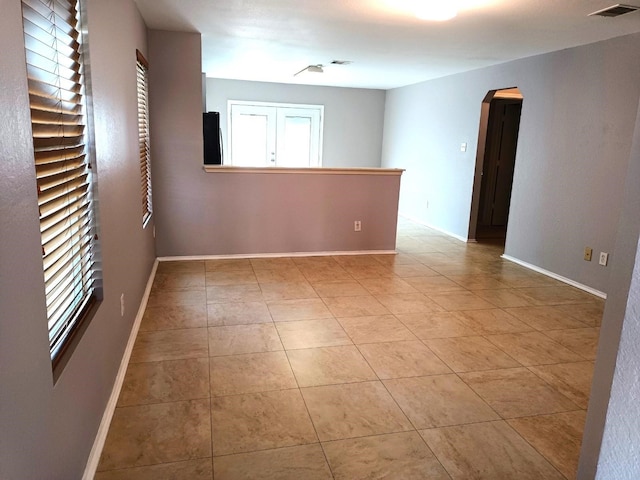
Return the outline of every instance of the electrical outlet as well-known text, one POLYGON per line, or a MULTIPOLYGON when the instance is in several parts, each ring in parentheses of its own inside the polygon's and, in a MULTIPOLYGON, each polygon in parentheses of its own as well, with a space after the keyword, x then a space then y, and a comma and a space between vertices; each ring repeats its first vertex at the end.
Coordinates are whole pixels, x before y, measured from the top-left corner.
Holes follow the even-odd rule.
POLYGON ((584 260, 587 261, 591 261, 592 259, 592 255, 593 251, 592 248, 588 247, 585 247, 584 252, 584 260))
POLYGON ((125 304, 124 297, 124 293, 122 293, 120 299, 120 308, 121 316, 124 316, 125 310, 125 304))
POLYGON ((361 230, 361 221, 354 221, 354 231, 356 232, 360 232, 361 230))
POLYGON ((609 254, 604 252, 600 252, 599 260, 599 264, 603 266, 607 266, 608 262, 608 256, 609 254))

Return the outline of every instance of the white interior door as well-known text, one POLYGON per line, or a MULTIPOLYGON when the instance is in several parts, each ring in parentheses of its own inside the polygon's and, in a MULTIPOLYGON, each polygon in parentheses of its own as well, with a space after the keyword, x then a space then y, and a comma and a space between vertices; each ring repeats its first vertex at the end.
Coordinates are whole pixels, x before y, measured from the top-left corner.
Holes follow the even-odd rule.
POLYGON ((231 154, 231 164, 235 166, 256 167, 274 166, 276 161, 276 116, 277 112, 275 108, 271 107, 251 105, 241 105, 233 104, 231 108, 231 128, 230 132, 231 154))

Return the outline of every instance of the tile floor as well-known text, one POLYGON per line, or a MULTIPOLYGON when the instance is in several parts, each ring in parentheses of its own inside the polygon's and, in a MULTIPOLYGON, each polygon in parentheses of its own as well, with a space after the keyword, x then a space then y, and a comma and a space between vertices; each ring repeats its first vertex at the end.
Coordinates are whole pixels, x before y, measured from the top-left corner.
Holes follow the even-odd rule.
POLYGON ((97 479, 175 479, 198 480, 277 479, 575 479, 603 304, 595 297, 500 259, 500 246, 462 243, 406 221, 399 222, 398 255, 382 255, 166 262, 160 263, 98 469, 97 479))

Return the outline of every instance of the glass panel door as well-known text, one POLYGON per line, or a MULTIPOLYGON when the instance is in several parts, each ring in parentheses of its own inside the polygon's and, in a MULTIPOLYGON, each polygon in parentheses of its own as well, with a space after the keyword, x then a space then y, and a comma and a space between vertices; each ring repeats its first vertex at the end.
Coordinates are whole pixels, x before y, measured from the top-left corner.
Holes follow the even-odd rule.
POLYGON ((256 167, 275 166, 276 109, 271 107, 244 105, 231 105, 231 164, 235 166, 256 167))

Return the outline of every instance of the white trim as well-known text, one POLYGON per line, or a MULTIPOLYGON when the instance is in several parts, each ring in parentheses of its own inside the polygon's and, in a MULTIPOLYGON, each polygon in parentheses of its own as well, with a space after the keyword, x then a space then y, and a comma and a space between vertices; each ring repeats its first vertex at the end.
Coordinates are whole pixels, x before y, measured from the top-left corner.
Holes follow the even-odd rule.
POLYGON ((236 259, 269 258, 303 257, 316 256, 346 256, 369 255, 395 255, 398 253, 394 250, 373 250, 369 251, 347 251, 325 252, 304 252, 282 253, 265 253, 214 255, 190 256, 180 256, 158 257, 158 262, 171 261, 211 260, 236 259))
POLYGON ((542 274, 579 289, 598 297, 606 300, 607 294, 598 290, 575 281, 552 272, 510 256, 508 255, 502 255, 501 258, 519 265, 526 268, 542 274))
POLYGON ((206 173, 249 173, 254 174, 258 173, 273 174, 309 174, 332 175, 377 175, 400 176, 406 170, 402 169, 366 168, 328 168, 318 167, 298 168, 276 167, 241 167, 229 165, 204 165, 203 168, 206 173))
POLYGON ((429 228, 437 231, 453 238, 462 242, 467 243, 472 243, 476 240, 471 240, 466 237, 461 236, 448 231, 441 228, 433 225, 411 216, 403 213, 399 213, 399 217, 400 216, 413 222, 429 228))
POLYGON ((113 416, 124 380, 128 365, 141 322, 146 308, 151 289, 157 269, 158 261, 156 258, 151 272, 128 340, 113 387, 109 400, 106 407, 83 474, 83 480, 92 480, 95 475, 113 416))

